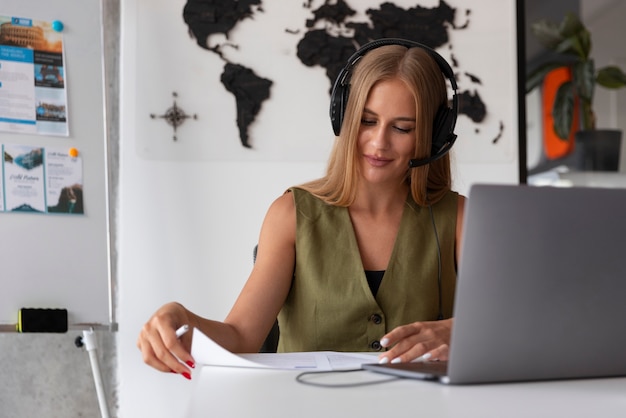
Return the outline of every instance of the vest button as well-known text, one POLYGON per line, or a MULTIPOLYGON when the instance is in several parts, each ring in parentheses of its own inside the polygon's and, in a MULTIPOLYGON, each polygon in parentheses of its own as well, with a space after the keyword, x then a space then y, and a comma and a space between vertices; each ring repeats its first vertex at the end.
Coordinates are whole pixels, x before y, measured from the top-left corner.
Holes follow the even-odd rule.
POLYGON ((370 346, 371 348, 377 351, 380 351, 382 348, 382 346, 378 340, 374 341, 370 344, 370 346))
POLYGON ((370 320, 375 324, 380 324, 382 323, 382 319, 381 315, 377 314, 373 314, 370 316, 370 320))

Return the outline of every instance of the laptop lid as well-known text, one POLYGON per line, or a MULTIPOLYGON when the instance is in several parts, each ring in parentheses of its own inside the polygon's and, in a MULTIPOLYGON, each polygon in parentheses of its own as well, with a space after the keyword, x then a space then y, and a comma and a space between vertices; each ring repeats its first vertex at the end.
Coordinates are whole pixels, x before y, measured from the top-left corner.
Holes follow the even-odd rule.
MULTIPOLYGON (((626 226, 626 189, 532 187, 521 185, 475 185, 470 190, 467 205, 455 303, 455 310, 446 382, 457 384, 620 376, 626 376, 626 334, 623 330, 626 322, 626 226)), ((420 363, 410 363, 405 368, 418 368, 420 363)), ((394 365, 388 372, 397 373, 398 365, 394 365)), ((418 373, 415 377, 423 378, 428 374, 418 373)))

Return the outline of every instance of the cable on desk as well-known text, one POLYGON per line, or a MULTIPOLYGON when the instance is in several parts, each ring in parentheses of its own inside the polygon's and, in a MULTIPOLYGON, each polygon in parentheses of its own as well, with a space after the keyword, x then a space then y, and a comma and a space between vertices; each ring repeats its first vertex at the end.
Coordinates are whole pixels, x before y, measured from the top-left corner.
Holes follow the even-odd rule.
POLYGON ((385 383, 402 379, 402 377, 398 377, 396 376, 383 379, 371 380, 366 382, 344 383, 333 384, 312 382, 304 379, 306 376, 327 374, 334 373, 345 373, 349 372, 366 371, 360 367, 359 369, 332 370, 322 371, 309 371, 300 373, 296 376, 295 380, 300 383, 312 386, 330 388, 340 388, 357 387, 378 384, 385 383))

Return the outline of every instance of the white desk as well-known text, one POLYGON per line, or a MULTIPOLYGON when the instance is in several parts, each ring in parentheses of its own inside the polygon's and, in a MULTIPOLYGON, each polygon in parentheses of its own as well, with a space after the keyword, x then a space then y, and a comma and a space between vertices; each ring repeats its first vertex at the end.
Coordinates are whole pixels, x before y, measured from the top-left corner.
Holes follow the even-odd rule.
MULTIPOLYGON (((420 417, 509 418, 564 417, 573 418, 582 417, 626 418, 626 378, 594 379, 525 383, 512 383, 492 385, 448 386, 432 382, 405 379, 384 383, 351 388, 319 388, 294 381, 299 372, 293 371, 232 368, 206 366, 194 372, 191 399, 186 416, 190 418, 206 417, 271 418, 369 417, 384 418, 420 417)), ((386 376, 363 371, 342 374, 338 373, 315 376, 317 382, 332 383, 344 383, 386 378, 386 376)))
POLYGON ((570 171, 563 167, 546 171, 546 172, 533 175, 528 177, 528 184, 535 186, 549 186, 570 187, 574 186, 581 187, 616 188, 626 188, 626 173, 622 172, 570 171))
POLYGON ((562 182, 569 183, 574 186, 595 187, 618 188, 626 188, 626 173, 616 172, 566 172, 558 174, 562 182))

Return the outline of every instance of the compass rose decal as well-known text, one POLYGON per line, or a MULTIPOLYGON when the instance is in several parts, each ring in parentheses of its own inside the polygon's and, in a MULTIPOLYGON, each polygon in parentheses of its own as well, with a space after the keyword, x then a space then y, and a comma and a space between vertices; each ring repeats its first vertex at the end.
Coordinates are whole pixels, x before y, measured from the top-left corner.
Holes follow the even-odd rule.
POLYGON ((177 135, 176 137, 177 128, 183 124, 185 120, 189 118, 198 119, 197 114, 189 115, 184 112, 176 103, 176 99, 179 95, 175 92, 173 92, 172 95, 174 99, 173 105, 162 115, 149 114, 152 119, 158 119, 156 118, 164 119, 169 125, 173 127, 174 132, 173 136, 173 140, 177 142, 177 135))

